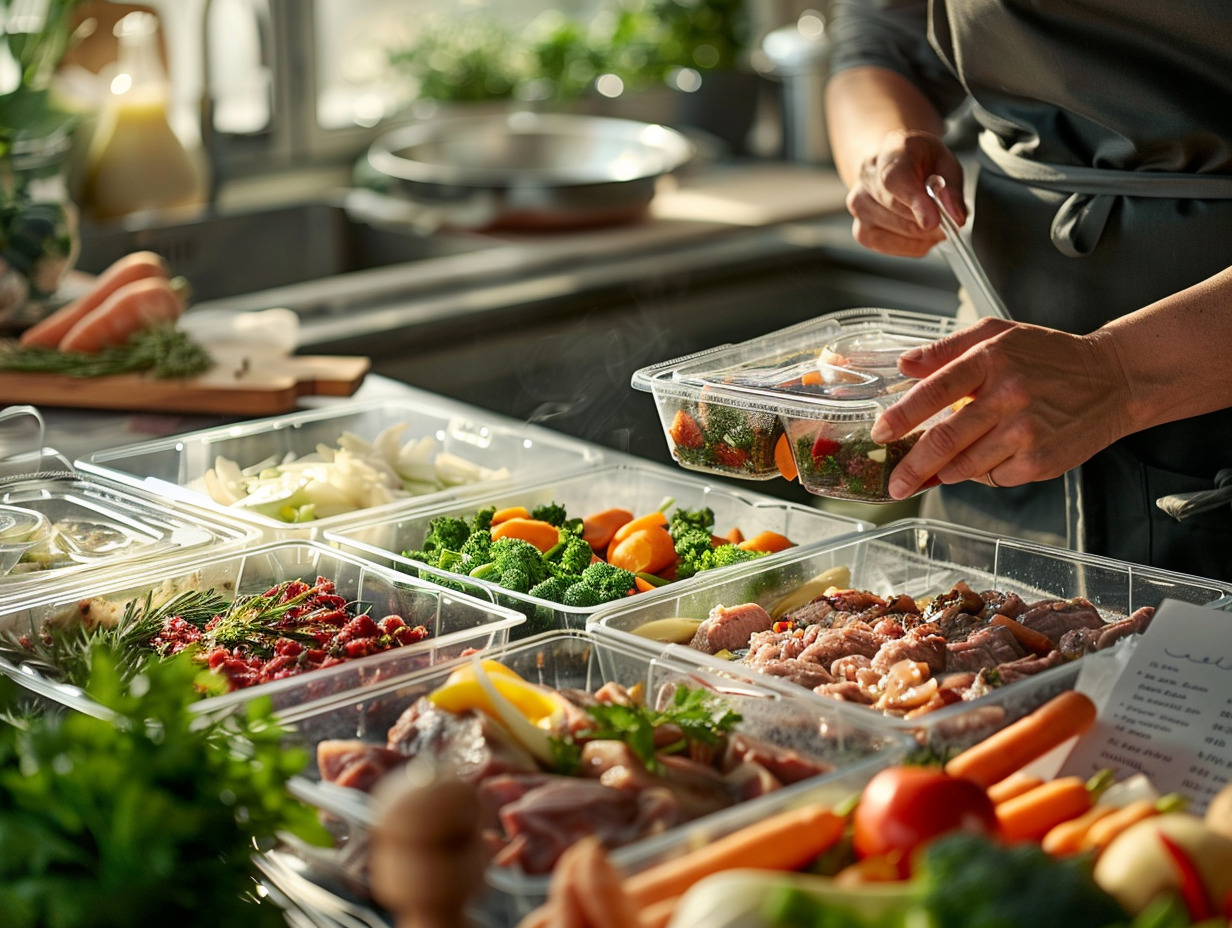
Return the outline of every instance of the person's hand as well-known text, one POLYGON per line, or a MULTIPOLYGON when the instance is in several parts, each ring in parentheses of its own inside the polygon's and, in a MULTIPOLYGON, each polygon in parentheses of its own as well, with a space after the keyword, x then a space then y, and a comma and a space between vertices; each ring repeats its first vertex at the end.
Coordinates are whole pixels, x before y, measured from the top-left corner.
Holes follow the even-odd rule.
POLYGON ((915 131, 894 131, 887 135, 880 149, 860 164, 858 180, 851 187, 846 202, 853 219, 853 235, 858 243, 874 251, 893 256, 921 257, 943 238, 936 205, 927 194, 925 184, 928 177, 940 174, 946 184, 939 194, 949 213, 960 227, 966 221, 966 209, 962 199, 963 173, 961 165, 940 138, 930 133, 915 131))
POLYGON ((899 369, 905 375, 922 379, 882 414, 872 429, 872 439, 883 444, 906 435, 944 408, 960 404, 954 414, 931 426, 892 472, 889 495, 901 499, 935 483, 949 484, 974 479, 1004 488, 1059 476, 1127 433, 1128 378, 1111 346, 1102 335, 1077 336, 1041 327, 997 319, 987 319, 900 357, 899 369))

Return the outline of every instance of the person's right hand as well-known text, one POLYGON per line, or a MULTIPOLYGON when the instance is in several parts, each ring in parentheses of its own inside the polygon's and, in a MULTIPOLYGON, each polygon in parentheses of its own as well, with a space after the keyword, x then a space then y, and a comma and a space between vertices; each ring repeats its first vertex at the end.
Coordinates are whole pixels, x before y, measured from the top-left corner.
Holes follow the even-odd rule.
POLYGON ((936 205, 926 191, 925 182, 932 174, 940 175, 946 182, 939 195, 956 223, 961 226, 966 222, 966 207, 962 200, 963 170, 958 160, 938 136, 923 131, 893 131, 886 136, 879 150, 861 163, 858 179, 849 191, 846 202, 853 219, 853 235, 858 243, 874 251, 893 256, 921 257, 944 237, 936 205))

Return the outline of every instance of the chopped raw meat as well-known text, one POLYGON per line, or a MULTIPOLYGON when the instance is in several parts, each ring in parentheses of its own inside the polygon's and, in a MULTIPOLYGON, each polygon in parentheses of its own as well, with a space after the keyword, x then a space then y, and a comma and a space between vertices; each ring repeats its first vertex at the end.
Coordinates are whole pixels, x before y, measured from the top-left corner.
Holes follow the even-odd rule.
POLYGON ((768 630, 774 625, 774 621, 765 609, 754 603, 746 603, 730 607, 716 606, 710 612, 708 618, 701 623, 691 643, 691 647, 713 654, 723 650, 735 651, 748 647, 751 636, 756 632, 768 630))

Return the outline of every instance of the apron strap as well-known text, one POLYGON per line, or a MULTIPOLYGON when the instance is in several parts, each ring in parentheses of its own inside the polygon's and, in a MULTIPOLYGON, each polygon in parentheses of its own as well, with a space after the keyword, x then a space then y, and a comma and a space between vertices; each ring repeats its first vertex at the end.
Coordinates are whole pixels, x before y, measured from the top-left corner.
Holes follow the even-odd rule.
POLYGON ((1232 199, 1232 175, 1197 174, 1118 170, 1042 163, 1006 150, 992 132, 985 130, 979 134, 979 161, 982 167, 1031 186, 1070 194, 1055 214, 1050 231, 1052 244, 1067 257, 1080 257, 1091 253, 1100 239, 1116 196, 1137 196, 1176 199, 1232 199))

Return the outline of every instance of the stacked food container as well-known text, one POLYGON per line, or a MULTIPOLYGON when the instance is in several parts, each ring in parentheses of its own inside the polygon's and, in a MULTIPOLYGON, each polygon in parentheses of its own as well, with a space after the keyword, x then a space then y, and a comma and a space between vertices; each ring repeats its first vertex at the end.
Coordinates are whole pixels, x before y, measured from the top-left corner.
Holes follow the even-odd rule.
MULTIPOLYGON (((944 755, 975 743, 1069 687, 1093 652, 1117 648, 1165 598, 1232 610, 1232 586, 919 519, 880 526, 767 496, 730 481, 795 478, 818 497, 888 503, 887 476, 917 435, 886 448, 868 437, 875 416, 910 384, 896 372, 899 353, 951 331, 951 320, 886 310, 850 310, 752 340, 652 366, 636 373, 633 386, 652 392, 673 458, 689 473, 636 460, 447 400, 351 403, 96 452, 68 468, 63 461, 0 479, 0 554, 15 561, 0 579, 0 670, 41 698, 85 714, 106 714, 84 694, 74 641, 202 600, 221 617, 260 603, 279 613, 265 661, 253 662, 213 622, 179 640, 166 629, 139 642, 164 654, 187 642, 206 646, 226 691, 202 693, 196 711, 216 718, 266 695, 312 761, 292 792, 318 807, 335 843, 324 850, 289 841, 257 858, 267 891, 294 924, 393 924, 368 896, 367 845, 381 805, 371 797, 383 773, 420 766, 450 753, 411 731, 449 732, 459 716, 496 712, 483 725, 523 737, 515 773, 534 780, 520 794, 555 810, 529 839, 505 837, 474 891, 469 917, 478 925, 511 925, 546 897, 550 872, 565 845, 593 829, 600 780, 575 777, 540 728, 602 701, 633 701, 665 714, 677 699, 704 704, 709 717, 731 719, 709 759, 726 758, 713 776, 725 798, 611 839, 614 863, 632 874, 780 811, 815 802, 842 804, 878 771, 923 748, 944 755), (771 534, 787 544, 735 563, 681 576, 671 569, 647 574, 636 593, 592 605, 546 598, 454 561, 445 566, 427 558, 426 541, 442 521, 487 526, 494 513, 534 512, 557 506, 573 523, 599 512, 708 514, 715 542, 771 534), (1050 648, 1031 650, 1017 629, 992 630, 986 663, 964 664, 962 691, 950 641, 969 634, 986 604, 1009 597, 1061 619, 1050 648), (316 599, 346 613, 343 639, 307 648, 278 609, 316 599), (36 588, 16 565, 49 530, 102 522, 109 530, 62 543, 77 554, 47 568, 36 588), (492 692, 521 694, 516 719, 492 692), (1059 646, 1069 615, 1083 631, 1059 646), (822 640, 856 649, 804 651, 822 640), (930 653, 902 650, 924 636, 930 653)), ((484 772, 471 771, 478 790, 500 791, 484 772)), ((607 540, 590 542, 595 562, 611 556, 607 540)))

